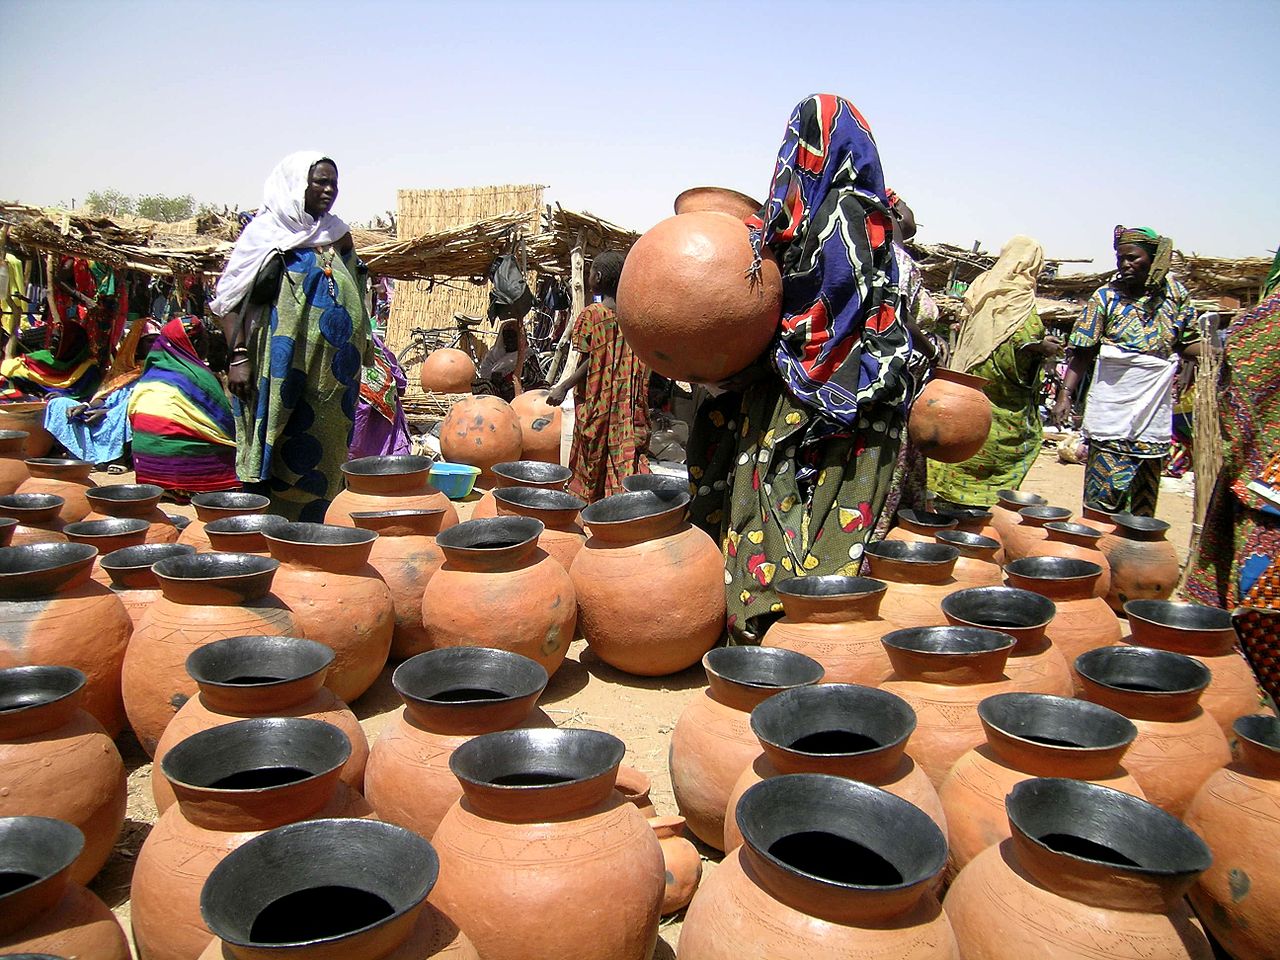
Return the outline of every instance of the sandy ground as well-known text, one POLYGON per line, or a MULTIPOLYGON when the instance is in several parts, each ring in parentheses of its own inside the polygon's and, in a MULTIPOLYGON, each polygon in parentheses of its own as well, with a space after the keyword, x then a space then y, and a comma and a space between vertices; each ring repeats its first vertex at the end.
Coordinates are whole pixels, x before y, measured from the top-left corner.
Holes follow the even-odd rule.
MULTIPOLYGON (((652 798, 660 814, 677 813, 667 767, 668 737, 683 709, 703 687, 705 681, 700 666, 669 677, 650 679, 624 675, 598 660, 582 642, 577 642, 544 694, 539 706, 560 726, 602 729, 620 737, 627 745, 626 763, 646 773, 653 781, 652 798)), ((151 763, 127 731, 119 741, 129 774, 129 805, 124 833, 110 861, 92 886, 129 928, 129 885, 134 859, 157 815, 150 791, 151 763)), ((1051 450, 1045 451, 1034 467, 1022 488, 1046 496, 1050 503, 1079 511, 1081 500, 1083 466, 1058 464, 1051 450)), ((1168 536, 1185 559, 1191 531, 1192 487, 1189 481, 1166 486, 1161 495, 1159 516, 1173 524, 1168 536)), ((391 685, 389 668, 370 691, 352 705, 372 743, 400 704, 391 685)), ((663 920, 654 960, 674 958, 682 914, 663 920)), ((704 875, 715 868, 721 854, 702 846, 704 875)), ((95 475, 97 483, 132 482, 132 476, 110 477, 95 475)), ((164 506, 167 512, 194 515, 189 507, 164 506)))

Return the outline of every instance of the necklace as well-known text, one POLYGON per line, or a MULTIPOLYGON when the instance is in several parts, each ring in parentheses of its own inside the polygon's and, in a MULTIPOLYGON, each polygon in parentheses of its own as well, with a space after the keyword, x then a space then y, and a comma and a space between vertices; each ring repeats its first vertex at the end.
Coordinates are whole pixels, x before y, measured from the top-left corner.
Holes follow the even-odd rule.
POLYGON ((332 265, 336 251, 334 247, 330 246, 319 256, 321 269, 325 276, 329 292, 332 299, 336 301, 338 297, 337 287, 333 277, 333 269, 332 265))

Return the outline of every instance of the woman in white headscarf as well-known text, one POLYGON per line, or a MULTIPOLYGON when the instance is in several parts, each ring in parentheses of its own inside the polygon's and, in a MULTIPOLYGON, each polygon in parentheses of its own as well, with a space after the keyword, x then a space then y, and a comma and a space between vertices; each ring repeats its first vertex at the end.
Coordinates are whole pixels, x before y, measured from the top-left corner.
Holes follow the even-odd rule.
POLYGON ((211 309, 221 320, 230 351, 229 380, 237 431, 237 474, 242 482, 272 499, 271 511, 295 520, 322 522, 330 501, 341 488, 340 466, 346 458, 371 328, 364 300, 364 270, 356 258, 347 224, 330 212, 339 190, 336 163, 317 152, 298 152, 280 162, 266 182, 262 207, 238 240, 219 281, 211 309))

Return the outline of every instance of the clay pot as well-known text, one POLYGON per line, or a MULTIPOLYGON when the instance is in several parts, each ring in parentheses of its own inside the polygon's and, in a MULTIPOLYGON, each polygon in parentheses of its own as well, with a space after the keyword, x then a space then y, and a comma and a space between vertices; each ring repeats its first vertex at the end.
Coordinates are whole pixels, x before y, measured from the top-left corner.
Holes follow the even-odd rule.
POLYGON ((943 599, 941 609, 947 623, 957 626, 977 627, 1006 633, 1015 639, 1015 645, 1003 670, 1015 689, 1030 693, 1072 696, 1074 688, 1073 676, 1064 655, 1048 640, 1047 631, 1056 614, 1055 603, 1036 593, 1011 587, 996 586, 960 590, 943 599))
POLYGON ((960 552, 952 575, 961 587, 997 586, 1003 583, 1003 573, 998 559, 1002 552, 999 542, 987 536, 954 530, 943 530, 936 535, 936 542, 956 548, 960 552))
POLYGON ((662 850, 655 834, 639 811, 614 791, 614 777, 626 747, 610 734, 584 729, 526 729, 484 734, 456 748, 449 765, 463 787, 464 799, 450 806, 432 840, 441 860, 441 876, 432 899, 467 935, 485 960, 523 960, 530 957, 574 957, 583 960, 648 960, 654 948, 664 889, 662 850), (567 903, 607 903, 607 908, 576 911, 572 923, 545 922, 567 903), (493 910, 493 891, 502 890, 505 909, 493 910))
POLYGON ((0 889, 0 951, 10 957, 91 958, 95 960, 130 960, 130 949, 123 930, 106 904, 70 876, 85 843, 79 829, 68 823, 47 817, 21 816, 0 819, 0 874, 6 881, 0 889))
POLYGON ((357 791, 362 788, 369 747, 366 737, 351 709, 322 684, 335 654, 323 644, 294 637, 244 636, 217 640, 192 652, 185 666, 200 692, 187 700, 166 728, 156 748, 150 783, 158 812, 163 813, 175 800, 173 788, 160 772, 163 759, 172 747, 198 732, 256 717, 301 717, 323 721, 340 729, 350 741, 350 755, 341 770, 341 780, 357 791))
POLYGON ((763 205, 745 194, 727 188, 707 186, 685 189, 674 200, 674 211, 677 215, 691 213, 710 211, 726 214, 740 220, 745 220, 759 212, 763 205))
POLYGON ((1280 822, 1273 814, 1280 802, 1280 722, 1274 716, 1254 715, 1238 718, 1233 725, 1239 748, 1239 758, 1226 768, 1213 774, 1197 793, 1185 815, 1185 823, 1207 843, 1214 856, 1213 864, 1200 876, 1189 896, 1206 927, 1235 960, 1265 960, 1273 955, 1280 940, 1280 878, 1274 868, 1274 854, 1280 839, 1280 822))
POLYGON ((880 688, 903 698, 917 715, 917 730, 912 743, 912 754, 936 788, 941 785, 956 759, 985 740, 976 707, 990 695, 1011 691, 1015 686, 1003 670, 1015 640, 1006 633, 971 627, 949 626, 896 630, 882 638, 895 672, 880 688))
POLYGON ((1090 781, 1145 799, 1141 787, 1120 763, 1138 732, 1132 723, 1114 711, 1086 701, 1029 693, 1006 693, 992 696, 979 704, 978 712, 987 741, 958 758, 938 792, 952 830, 949 837, 949 869, 954 874, 986 849, 1011 837, 1004 799, 1016 784, 1037 777, 1062 777, 1090 781))
POLYGON ((1098 545, 1111 567, 1111 584, 1106 597, 1107 602, 1117 614, 1123 613, 1123 605, 1131 599, 1168 599, 1172 594, 1182 573, 1174 546, 1164 538, 1170 525, 1163 520, 1123 513, 1112 516, 1117 529, 1102 538, 1098 545))
POLYGON ((150 523, 145 540, 149 543, 177 543, 180 533, 170 517, 160 509, 159 503, 165 491, 160 486, 152 484, 114 484, 91 488, 86 494, 91 510, 85 520, 116 518, 141 519, 150 523))
POLYGON ((730 378, 761 355, 778 329, 782 304, 781 274, 772 252, 766 249, 756 278, 749 276, 755 257, 743 219, 719 212, 704 211, 683 214, 661 221, 642 236, 629 250, 617 290, 617 319, 625 340, 645 364, 662 376, 686 382, 715 383, 730 378))
POLYGON ((351 512, 383 512, 393 510, 444 510, 444 515, 439 529, 446 529, 458 523, 458 513, 447 497, 429 485, 429 473, 432 461, 427 457, 410 455, 364 457, 347 462, 341 467, 347 487, 332 500, 325 514, 325 524, 352 526, 351 512))
POLYGON ((195 494, 190 501, 197 517, 180 532, 178 542, 195 546, 198 552, 206 552, 213 549, 205 531, 205 524, 222 518, 266 513, 270 503, 267 497, 256 494, 232 491, 195 494))
POLYGON ((913 804, 877 788, 843 778, 813 774, 777 776, 750 787, 738 805, 737 817, 745 841, 707 877, 685 917, 677 956, 689 960, 798 960, 809 957, 900 957, 915 960, 959 960, 960 955, 947 920, 932 891, 946 860, 946 841, 935 824, 913 804))
POLYGON ((1047 506, 1048 502, 1045 498, 1026 492, 1011 490, 1002 490, 997 492, 997 503, 991 509, 991 525, 995 530, 1005 552, 1005 560, 1017 559, 1021 554, 1011 551, 1012 541, 1016 540, 1021 523, 1020 510, 1028 506, 1047 506))
POLYGON ((563 492, 573 472, 566 467, 535 460, 517 460, 495 464, 492 468, 493 480, 491 489, 487 490, 473 508, 470 519, 479 519, 498 515, 494 490, 516 487, 530 487, 563 492))
POLYGON ((263 556, 270 556, 270 548, 264 531, 276 528, 288 522, 283 516, 272 514, 249 514, 222 518, 208 522, 204 528, 204 536, 213 552, 245 553, 263 556))
POLYGON ((539 662, 550 676, 560 667, 573 638, 578 615, 573 585, 565 569, 537 545, 543 523, 526 517, 502 517, 468 521, 439 534, 436 542, 445 555, 445 562, 427 584, 421 601, 428 648, 485 647, 509 650, 539 662))
POLYGON ((769 627, 761 641, 764 646, 792 650, 807 655, 822 665, 826 682, 877 685, 889 676, 892 670, 879 638, 897 626, 880 616, 879 611, 887 589, 884 582, 867 578, 825 575, 789 578, 775 585, 784 609, 784 616, 769 627))
POLYGON ((192 545, 155 543, 119 549, 100 557, 96 563, 109 579, 109 589, 119 598, 136 630, 143 616, 152 603, 161 595, 160 585, 152 570, 154 563, 170 557, 193 555, 196 551, 192 545))
MULTIPOLYGON (((993 513, 991 509, 979 507, 946 507, 935 510, 941 515, 953 518, 957 520, 956 532, 977 534, 1000 542, 1001 538, 993 523, 993 513)), ((998 555, 999 562, 1003 563, 1003 553, 998 555)))
POLYGON ((84 849, 69 871, 73 882, 87 884, 105 864, 123 828, 127 799, 125 771, 119 752, 99 722, 82 709, 85 675, 78 670, 59 666, 28 666, 0 670, 0 770, 4 771, 4 789, 0 793, 0 817, 32 815, 51 817, 74 824, 84 836, 84 849))
POLYGON ((454 750, 477 735, 516 728, 551 727, 553 722, 535 705, 548 680, 547 672, 536 661, 505 650, 462 647, 423 653, 398 666, 391 682, 405 704, 375 743, 366 774, 366 796, 380 819, 417 831, 422 837, 432 837, 449 807, 461 798, 464 791, 448 765, 454 750))
POLYGON ((597 657, 621 671, 642 676, 661 676, 682 670, 697 662, 723 635, 725 612, 723 556, 713 539, 687 521, 688 493, 667 498, 651 491, 608 496, 580 511, 590 536, 569 570, 579 605, 581 630, 597 657))
POLYGON ((1104 536, 1113 533, 1117 527, 1114 521, 1115 514, 1090 505, 1086 503, 1082 505, 1081 516, 1089 525, 1101 531, 1104 536))
POLYGON ((39 543, 64 543, 68 540, 62 532, 65 525, 60 516, 63 499, 55 495, 43 494, 12 494, 0 496, 0 518, 14 521, 15 525, 8 531, 9 545, 21 546, 39 543))
POLYGON ((940 604, 944 597, 964 586, 954 577, 954 569, 959 558, 958 548, 940 543, 910 543, 899 541, 881 541, 866 545, 865 554, 871 577, 887 582, 887 591, 881 608, 894 625, 904 628, 942 625, 945 621, 940 611, 940 604))
POLYGON ((54 437, 44 428, 44 420, 47 408, 47 400, 36 402, 20 402, 0 403, 0 429, 26 432, 28 436, 26 443, 26 455, 32 457, 44 457, 51 451, 56 441, 54 437))
POLYGON ((32 457, 24 461, 31 477, 19 484, 16 494, 49 494, 62 497, 64 502, 59 512, 59 517, 65 524, 83 520, 92 509, 85 493, 95 486, 89 478, 94 465, 86 461, 66 458, 32 457))
POLYGON ((467 394, 471 393, 477 372, 475 364, 466 352, 453 348, 441 348, 430 352, 423 361, 419 373, 420 383, 424 392, 458 393, 467 394))
POLYGON ((507 402, 496 396, 471 396, 455 402, 450 408, 440 428, 440 447, 442 456, 447 462, 468 464, 480 468, 481 473, 476 482, 484 488, 495 482, 492 467, 497 463, 521 459, 523 437, 519 417, 507 402))
POLYGON ((702 661, 710 685, 682 711, 672 733, 668 759, 675 800, 691 831, 706 844, 723 850, 726 805, 734 783, 759 752, 759 744, 750 727, 750 713, 758 704, 785 689, 814 684, 823 678, 823 667, 815 660, 797 652, 766 647, 721 647, 707 652, 702 661))
POLYGON ((958 463, 968 460, 979 452, 987 440, 992 420, 992 407, 983 390, 989 380, 973 375, 940 367, 934 370, 928 382, 912 404, 908 424, 909 437, 925 457, 946 463, 958 463))
POLYGON ((585 543, 586 535, 578 522, 580 512, 586 505, 585 501, 565 492, 524 487, 513 487, 494 491, 499 516, 522 516, 542 521, 544 528, 538 539, 538 546, 568 571, 585 543))
POLYGON ((1083 957, 1158 957, 1164 960, 1209 960, 1214 955, 1202 931, 1193 920, 1182 896, 1211 862, 1210 850, 1187 827, 1145 801, 1106 787, 1071 779, 1034 779, 1015 785, 1006 802, 1012 837, 982 852, 958 875, 945 900, 945 909, 965 960, 1001 960, 1031 957, 1046 960, 1076 960, 1083 957))
POLYGON ((635 474, 623 478, 622 485, 625 492, 640 492, 649 491, 669 499, 683 493, 690 493, 689 481, 687 476, 678 476, 658 474, 635 474))
POLYGON ((560 407, 551 405, 547 402, 548 390, 544 389, 527 390, 513 398, 511 407, 519 419, 522 435, 522 457, 526 459, 560 464, 562 413, 560 407))
POLYGON ((199 690, 184 668, 191 652, 213 641, 235 636, 300 636, 300 625, 291 611, 271 590, 279 564, 273 559, 243 554, 211 553, 166 558, 155 562, 151 569, 163 593, 142 616, 125 656, 122 681, 125 709, 141 747, 152 756, 165 728, 186 701, 199 690))
POLYGON ((1019 521, 1013 531, 1013 547, 1006 547, 1006 562, 1010 562, 1030 556, 1043 555, 1035 549, 1050 536, 1046 525, 1052 522, 1061 523, 1068 521, 1072 515, 1070 509, 1047 505, 1034 505, 1022 508, 1018 511, 1019 521))
POLYGON ((394 624, 389 658, 393 660, 405 660, 428 649, 425 629, 422 618, 422 598, 428 581, 445 561, 435 539, 445 518, 445 511, 439 508, 352 513, 352 519, 358 529, 374 531, 377 535, 369 555, 369 564, 382 576, 391 594, 394 613, 394 624))
POLYGON ((0 549, 0 668, 30 665, 57 665, 78 668, 86 677, 82 706, 114 737, 124 728, 124 711, 121 699, 121 668, 134 627, 121 601, 105 587, 91 580, 90 573, 97 550, 84 544, 52 543, 0 549))
POLYGON ((368 805, 339 778, 351 749, 343 731, 323 721, 299 718, 247 719, 195 734, 175 745, 160 764, 178 800, 159 817, 138 853, 131 883, 131 924, 139 954, 152 960, 188 960, 199 957, 212 937, 200 914, 200 891, 213 868, 235 849, 269 829, 302 820, 369 815, 368 805))
POLYGON ((684 817, 674 815, 670 816, 649 816, 647 821, 658 839, 663 855, 665 883, 661 912, 663 916, 675 914, 686 907, 692 899, 700 882, 702 874, 701 856, 694 845, 684 834, 686 822, 684 817))
POLYGON ((1084 698, 1114 710, 1132 720, 1139 731, 1124 764, 1142 788, 1148 800, 1177 817, 1182 815, 1195 793, 1208 777, 1231 761, 1227 739, 1215 720, 1198 703, 1211 678, 1207 667, 1191 658, 1165 651, 1135 647, 1107 647, 1081 655, 1075 663, 1084 698))
POLYGON ((18 522, 10 518, 0 518, 0 547, 6 547, 11 545, 13 537, 18 527, 18 522))
POLYGON ((889 531, 885 539, 912 542, 933 543, 939 532, 953 530, 958 526, 958 519, 944 515, 921 510, 903 509, 897 511, 897 522, 895 527, 889 531))
POLYGON ((1025 556, 1056 556, 1089 561, 1098 565, 1103 571, 1094 588, 1094 596, 1105 597, 1110 589, 1110 565, 1097 545, 1103 535, 1097 528, 1081 523, 1054 521, 1044 524, 1045 538, 1030 544, 1025 556))
POLYGON ((28 434, 21 430, 0 430, 0 495, 14 494, 18 486, 31 476, 24 462, 26 455, 25 450, 28 434))
POLYGON ((146 520, 125 518, 74 522, 64 525, 63 532, 69 542, 87 544, 99 551, 91 573, 92 579, 104 585, 110 585, 109 575, 101 569, 100 558, 118 549, 145 544, 149 524, 146 520))
POLYGON ((347 819, 304 822, 277 828, 240 846, 213 868, 199 902, 204 921, 216 935, 199 960, 261 960, 266 957, 285 956, 306 960, 428 960, 432 958, 478 959, 473 947, 442 912, 426 901, 439 874, 439 860, 430 844, 410 832, 389 824, 347 819))
POLYGON ((900 697, 864 686, 825 683, 785 691, 760 703, 751 713, 751 727, 762 749, 737 778, 725 807, 725 852, 733 851, 743 840, 735 815, 739 800, 751 786, 772 776, 803 773, 827 774, 877 786, 912 803, 928 815, 946 838, 947 822, 935 788, 905 749, 916 724, 914 712, 900 697))

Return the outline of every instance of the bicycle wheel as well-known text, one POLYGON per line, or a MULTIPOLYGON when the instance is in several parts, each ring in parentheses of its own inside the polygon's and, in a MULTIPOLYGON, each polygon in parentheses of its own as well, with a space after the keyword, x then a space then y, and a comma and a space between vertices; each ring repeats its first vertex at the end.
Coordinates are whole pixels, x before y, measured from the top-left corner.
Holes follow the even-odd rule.
POLYGON ((415 384, 419 379, 419 373, 418 369, 428 354, 444 345, 439 334, 448 332, 442 331, 415 330, 408 345, 402 349, 397 356, 397 360, 409 381, 415 384))

